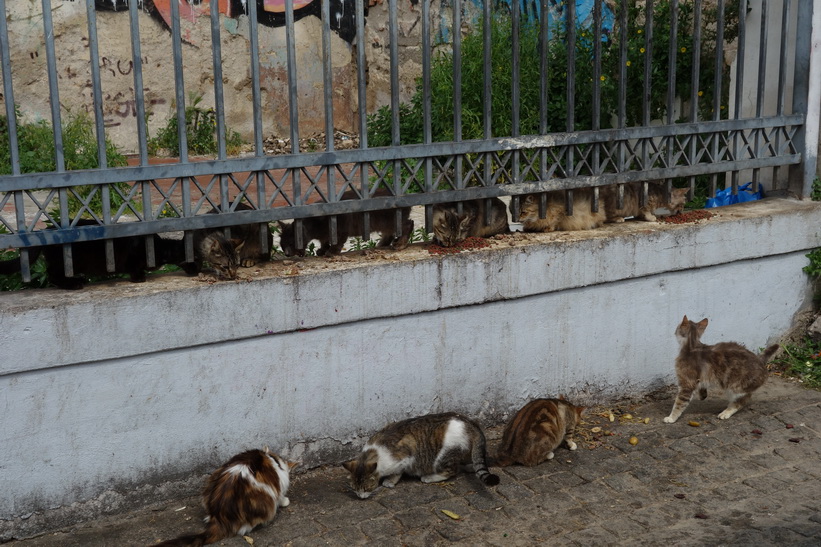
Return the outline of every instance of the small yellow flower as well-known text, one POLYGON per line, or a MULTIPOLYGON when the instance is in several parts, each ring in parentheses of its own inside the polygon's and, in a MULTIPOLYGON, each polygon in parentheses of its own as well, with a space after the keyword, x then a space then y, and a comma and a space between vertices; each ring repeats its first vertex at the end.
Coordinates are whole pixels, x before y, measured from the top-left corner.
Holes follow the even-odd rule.
POLYGON ((642 29, 638 29, 637 32, 637 34, 642 34, 643 30, 642 29))
POLYGON ((629 66, 627 67, 631 66, 631 62, 629 61, 627 61, 626 64, 626 66, 629 66))
POLYGON ((698 95, 699 97, 703 96, 703 91, 698 91, 698 95))
POLYGON ((603 83, 606 79, 606 78, 603 74, 601 77, 600 75, 600 79, 603 83))
POLYGON ((724 104, 723 106, 722 104, 720 107, 721 110, 724 110, 725 108, 724 104))
POLYGON ((643 48, 640 48, 640 53, 643 53, 641 54, 645 53, 646 49, 645 51, 645 48, 641 47, 643 48))
POLYGON ((683 47, 680 49, 681 53, 685 53, 687 51, 686 47, 683 47))

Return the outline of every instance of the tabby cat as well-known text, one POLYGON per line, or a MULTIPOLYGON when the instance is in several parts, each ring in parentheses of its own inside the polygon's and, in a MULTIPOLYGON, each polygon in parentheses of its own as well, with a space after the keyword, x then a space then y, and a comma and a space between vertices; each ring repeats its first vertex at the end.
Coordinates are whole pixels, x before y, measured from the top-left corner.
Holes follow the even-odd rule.
MULTIPOLYGON (((57 287, 68 290, 78 290, 83 288, 89 277, 105 277, 113 275, 128 274, 131 282, 145 282, 146 272, 157 268, 165 264, 177 264, 183 256, 176 241, 155 235, 149 236, 129 236, 112 239, 115 269, 112 273, 107 270, 105 247, 105 240, 78 241, 72 244, 72 262, 74 270, 74 277, 65 276, 63 245, 47 245, 29 248, 29 261, 31 265, 42 255, 46 263, 46 270, 49 282, 57 287), (156 265, 150 269, 147 264, 146 249, 146 237, 153 238, 156 265)), ((20 273, 21 269, 20 256, 0 262, 0 276, 20 273)), ((97 221, 81 219, 77 222, 77 226, 98 226, 97 221)))
MULTIPOLYGON (((215 229, 202 229, 193 231, 194 262, 187 262, 180 265, 188 275, 195 275, 201 271, 204 262, 208 263, 215 271, 218 277, 226 279, 236 279, 238 266, 250 267, 259 262, 269 260, 273 242, 273 238, 266 223, 255 223, 251 224, 243 224, 229 227, 231 238, 224 237, 223 228, 215 229), (268 251, 263 251, 260 235, 262 230, 268 239, 268 251)), ((234 211, 253 210, 251 206, 245 203, 238 203, 234 211)), ((220 211, 215 208, 211 210, 206 214, 216 214, 220 211)))
POLYGON ((389 424, 370 438, 357 458, 342 464, 350 473, 350 486, 360 499, 368 498, 379 486, 381 481, 384 486, 393 488, 404 474, 419 476, 424 483, 444 481, 458 474, 462 465, 472 465, 472 469, 484 485, 493 486, 499 484, 499 476, 489 473, 486 462, 486 443, 484 433, 476 423, 456 413, 444 413, 427 415, 389 424))
POLYGON ((523 196, 520 202, 520 211, 519 220, 522 224, 524 231, 533 232, 569 231, 594 229, 600 227, 606 220, 604 209, 600 206, 596 212, 592 212, 593 188, 578 188, 572 190, 572 215, 568 215, 566 207, 567 200, 565 191, 561 190, 546 192, 547 203, 545 219, 539 218, 539 210, 540 194, 531 194, 523 196))
MULTIPOLYGON (((320 248, 317 252, 318 256, 338 255, 350 236, 362 236, 364 231, 364 217, 362 213, 337 214, 337 243, 332 244, 328 217, 312 217, 302 220, 303 232, 302 245, 306 245, 312 240, 319 240, 320 248)), ((396 210, 377 210, 369 212, 369 231, 380 233, 381 237, 377 245, 379 247, 389 246, 395 250, 401 250, 407 247, 410 236, 414 228, 414 222, 409 218, 411 207, 399 208, 401 216, 401 234, 397 235, 396 228, 396 210)), ((280 232, 280 246, 286 256, 304 256, 304 248, 297 249, 295 243, 295 230, 294 223, 279 222, 280 232)), ((342 194, 341 200, 355 199, 360 195, 352 191, 348 191, 342 194)), ((379 197, 393 195, 380 188, 372 197, 379 197)))
POLYGON ((681 346, 675 365, 678 380, 679 390, 670 415, 662 419, 666 423, 674 423, 681 415, 698 389, 701 400, 707 398, 707 388, 720 388, 729 396, 729 406, 717 416, 722 420, 727 419, 733 415, 749 401, 753 392, 763 384, 767 377, 766 363, 779 347, 777 344, 769 346, 760 356, 755 354, 735 342, 723 342, 713 345, 706 345, 699 341, 709 322, 706 318, 697 323, 689 321, 686 314, 674 333, 681 346))
POLYGON ((503 467, 517 463, 527 466, 535 466, 554 457, 554 451, 564 440, 570 450, 576 450, 577 446, 572 438, 576 426, 580 421, 584 407, 574 406, 563 398, 557 399, 538 399, 531 401, 521 408, 505 427, 500 445, 497 450, 496 464, 503 467))
POLYGON ((624 190, 622 208, 618 208, 618 185, 613 185, 603 188, 602 192, 607 222, 624 222, 625 217, 634 217, 641 220, 650 221, 656 221, 655 210, 661 208, 667 209, 672 214, 677 214, 682 211, 687 201, 688 188, 672 188, 670 200, 665 199, 666 190, 664 184, 660 182, 648 182, 648 191, 647 202, 643 207, 640 205, 643 191, 641 182, 624 183, 624 190))
POLYGON ((498 198, 490 198, 490 222, 486 225, 486 199, 481 199, 462 202, 462 213, 458 213, 457 204, 438 204, 433 207, 433 223, 434 243, 444 247, 451 247, 458 244, 469 237, 489 237, 497 234, 509 232, 507 209, 503 201, 498 198))
POLYGON ((274 453, 270 453, 267 447, 263 450, 250 450, 236 455, 214 472, 207 481, 203 494, 203 504, 207 514, 205 532, 187 535, 158 544, 154 547, 200 546, 212 543, 237 535, 245 535, 258 525, 267 523, 274 519, 278 507, 287 507, 290 502, 286 495, 290 482, 290 470, 298 464, 284 460, 274 453))

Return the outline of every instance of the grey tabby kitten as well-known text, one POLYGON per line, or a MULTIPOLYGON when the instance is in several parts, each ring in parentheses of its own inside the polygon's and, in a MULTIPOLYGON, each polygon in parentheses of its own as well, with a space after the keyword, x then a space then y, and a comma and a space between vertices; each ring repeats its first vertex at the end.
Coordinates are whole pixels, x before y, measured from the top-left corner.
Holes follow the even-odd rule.
POLYGON ((707 388, 719 388, 727 394, 729 401, 727 408, 718 415, 719 419, 725 420, 732 416, 750 400, 752 393, 764 383, 767 377, 766 363, 779 348, 778 344, 772 345, 758 356, 736 342, 723 342, 713 345, 706 345, 699 341, 709 322, 706 318, 697 323, 689 321, 686 314, 674 333, 681 346, 675 365, 679 389, 674 405, 669 416, 662 419, 666 423, 674 423, 681 415, 698 389, 701 400, 707 398, 707 388))
POLYGON ((567 215, 567 191, 561 190, 546 192, 546 214, 544 219, 539 217, 539 210, 540 194, 531 194, 522 196, 519 219, 525 232, 542 232, 586 230, 598 228, 605 222, 605 213, 601 205, 596 212, 592 212, 593 194, 593 188, 578 188, 572 190, 572 215, 567 215))
MULTIPOLYGON (((180 265, 188 275, 195 275, 202 270, 203 262, 207 262, 215 271, 218 277, 225 279, 236 279, 238 266, 250 267, 261 261, 266 261, 270 259, 270 251, 273 245, 273 238, 266 223, 255 223, 251 224, 243 224, 229 227, 231 239, 224 236, 223 229, 201 229, 193 232, 194 262, 187 262, 180 265), (261 238, 261 230, 268 239, 268 252, 263 252, 261 238)), ((251 206, 244 203, 238 203, 234 211, 253 210, 251 206)), ((218 214, 218 210, 214 208, 206 214, 218 214)))
POLYGON ((419 476, 424 483, 444 481, 458 474, 462 466, 471 465, 478 478, 487 486, 496 486, 499 482, 499 476, 489 473, 486 462, 486 443, 484 433, 476 423, 456 413, 441 413, 422 416, 390 424, 370 438, 357 458, 342 464, 350 473, 350 486, 359 498, 366 499, 380 486, 380 480, 385 487, 393 488, 404 474, 419 476))
POLYGON ((469 237, 489 237, 497 234, 509 232, 507 209, 503 201, 498 198, 490 198, 490 224, 485 224, 487 199, 481 199, 462 202, 463 207, 461 215, 458 211, 456 203, 435 205, 433 209, 433 224, 434 242, 444 247, 451 247, 458 244, 469 237))

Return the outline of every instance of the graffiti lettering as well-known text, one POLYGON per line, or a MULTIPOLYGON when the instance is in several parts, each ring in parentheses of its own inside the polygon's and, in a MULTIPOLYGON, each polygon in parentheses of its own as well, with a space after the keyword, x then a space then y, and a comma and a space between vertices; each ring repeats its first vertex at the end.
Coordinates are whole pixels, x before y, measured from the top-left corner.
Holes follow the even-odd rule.
MULTIPOLYGON (((118 59, 116 60, 105 57, 101 57, 101 63, 100 68, 109 71, 114 78, 119 75, 126 76, 130 75, 133 71, 134 65, 132 60, 124 60, 118 59)), ((148 63, 148 57, 142 57, 142 64, 144 65, 148 63)))

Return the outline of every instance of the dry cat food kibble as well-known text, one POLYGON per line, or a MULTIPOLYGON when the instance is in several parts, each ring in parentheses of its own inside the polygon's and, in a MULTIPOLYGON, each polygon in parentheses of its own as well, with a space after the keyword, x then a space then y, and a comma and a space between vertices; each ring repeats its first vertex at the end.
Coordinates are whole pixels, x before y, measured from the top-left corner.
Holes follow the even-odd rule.
POLYGON ((435 243, 431 243, 428 247, 429 254, 435 255, 452 254, 456 254, 466 250, 485 248, 490 246, 490 244, 486 239, 479 237, 469 237, 450 247, 444 247, 435 243))
POLYGON ((691 223, 689 222, 697 223, 701 220, 710 219, 714 214, 704 209, 700 209, 698 210, 686 211, 673 215, 662 217, 661 220, 666 223, 676 224, 691 223))

